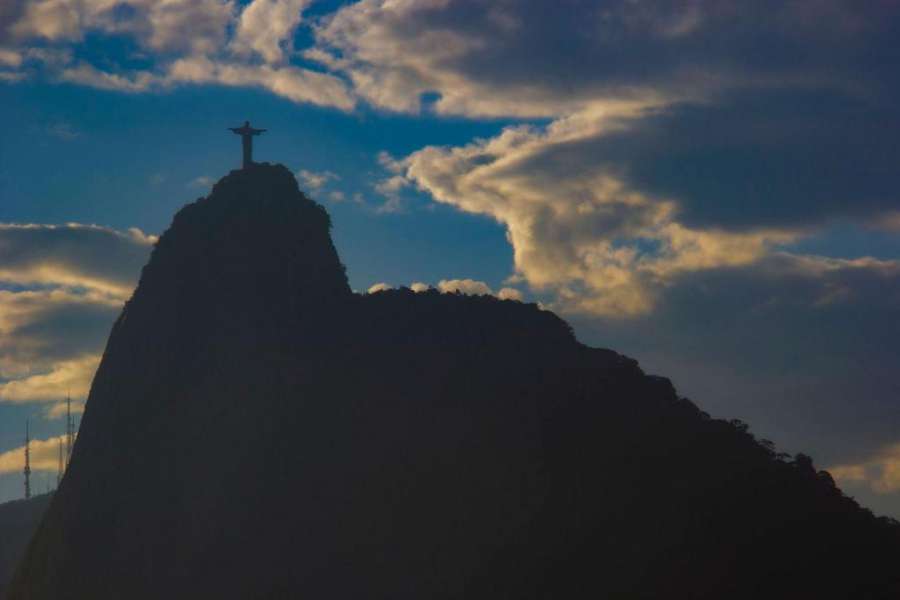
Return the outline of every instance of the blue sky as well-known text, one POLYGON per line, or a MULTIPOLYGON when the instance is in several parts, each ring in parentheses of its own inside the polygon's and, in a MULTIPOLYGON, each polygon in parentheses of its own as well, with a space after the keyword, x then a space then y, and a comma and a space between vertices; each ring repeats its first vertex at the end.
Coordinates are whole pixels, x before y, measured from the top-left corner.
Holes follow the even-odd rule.
POLYGON ((809 452, 850 493, 877 512, 900 516, 900 204, 896 189, 900 149, 900 88, 896 71, 900 12, 892 3, 737 1, 574 1, 361 0, 356 2, 189 0, 14 0, 0 9, 0 105, 5 111, 0 166, 0 501, 19 496, 23 420, 31 415, 39 445, 39 478, 55 479, 52 437, 61 433, 60 401, 69 389, 82 402, 110 326, 154 242, 180 206, 208 192, 210 184, 239 164, 239 140, 225 129, 247 120, 269 131, 256 141, 256 160, 284 163, 333 217, 335 240, 354 289, 419 282, 449 290, 496 293, 541 302, 573 322, 580 340, 633 355, 648 371, 672 377, 679 390, 715 416, 739 418, 789 452, 809 452))

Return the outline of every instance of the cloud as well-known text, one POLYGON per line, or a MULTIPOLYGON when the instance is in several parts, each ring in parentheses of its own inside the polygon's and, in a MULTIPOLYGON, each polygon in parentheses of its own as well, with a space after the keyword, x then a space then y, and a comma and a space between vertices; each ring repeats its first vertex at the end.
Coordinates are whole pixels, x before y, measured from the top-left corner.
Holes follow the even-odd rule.
MULTIPOLYGON (((739 0, 643 3, 621 0, 600 3, 578 2, 567 10, 549 11, 541 0, 493 4, 485 10, 463 0, 424 1, 363 0, 345 5, 313 22, 314 44, 300 51, 325 68, 307 69, 295 62, 293 44, 310 0, 254 0, 246 4, 225 0, 131 0, 127 3, 104 0, 10 0, 0 15, 4 63, 18 70, 28 61, 22 57, 32 50, 69 51, 69 62, 60 66, 33 56, 32 63, 45 63, 50 75, 86 85, 131 92, 146 91, 191 83, 259 87, 292 100, 352 110, 358 98, 389 111, 417 112, 427 105, 440 113, 480 117, 559 118, 582 111, 599 102, 640 102, 671 106, 684 103, 715 108, 721 96, 752 96, 758 91, 799 91, 812 101, 824 92, 862 100, 856 115, 866 120, 864 125, 891 122, 868 112, 876 105, 895 107, 896 93, 889 61, 872 61, 867 57, 889 55, 897 25, 897 13, 878 3, 852 8, 841 0, 828 0, 814 4, 765 0, 749 7, 739 0), (71 62, 72 51, 93 35, 130 39, 152 64, 147 70, 131 71, 125 61, 111 55, 103 65, 71 62)), ((800 104, 792 96, 781 103, 781 109, 800 104)), ((842 109, 831 104, 823 109, 831 116, 842 109)), ((6 73, 19 78, 31 70, 6 73)))
MULTIPOLYGON (((451 279, 438 281, 437 289, 444 293, 459 293, 467 295, 493 295, 502 300, 516 300, 521 301, 523 298, 523 293, 515 288, 505 287, 495 293, 489 285, 482 281, 467 279, 451 279)), ((425 284, 419 283, 415 283, 411 286, 414 291, 425 291, 430 288, 425 284), (423 286, 418 289, 415 286, 423 286)))
POLYGON ((404 177, 397 175, 379 182, 376 186, 376 191, 380 194, 389 197, 395 196, 398 192, 409 185, 409 182, 404 177))
POLYGON ((504 287, 499 290, 496 295, 499 299, 504 300, 512 300, 523 301, 523 295, 521 291, 514 288, 504 287))
POLYGON ((84 289, 121 301, 129 297, 141 268, 146 261, 155 239, 136 228, 123 232, 99 226, 72 223, 64 225, 0 224, 0 280, 26 286, 42 285, 84 289))
POLYGON ((55 402, 70 392, 78 397, 86 395, 111 324, 135 286, 141 268, 147 259, 155 239, 135 228, 124 232, 93 225, 71 224, 64 225, 0 224, 0 402, 55 402))
POLYGON ((442 293, 459 293, 467 295, 492 295, 492 290, 485 282, 468 279, 452 279, 450 280, 442 280, 438 282, 437 287, 442 293))
POLYGON ((55 369, 58 364, 87 353, 100 353, 110 326, 121 307, 121 302, 97 293, 76 293, 58 290, 0 290, 0 386, 5 381, 27 378, 35 374, 44 374, 55 369))
POLYGON ((100 361, 100 354, 89 354, 80 357, 55 363, 49 372, 29 375, 18 379, 14 379, 0 384, 0 402, 18 403, 59 401, 69 394, 79 398, 87 396, 92 380, 100 361))
POLYGON ((403 208, 401 192, 410 186, 410 181, 403 176, 403 162, 395 159, 387 152, 381 151, 377 157, 379 164, 394 175, 377 182, 374 186, 376 193, 384 197, 385 201, 376 208, 376 212, 385 214, 401 212, 403 208))
POLYGON ((646 195, 628 186, 617 169, 605 164, 590 164, 585 160, 571 160, 567 149, 583 140, 601 138, 628 127, 627 121, 645 109, 638 104, 596 105, 589 110, 554 122, 545 128, 526 126, 509 127, 496 137, 453 148, 429 146, 399 161, 404 174, 391 176, 388 182, 401 176, 438 202, 448 204, 466 212, 488 216, 507 227, 507 237, 513 248, 515 273, 538 291, 553 292, 559 309, 603 315, 637 316, 653 310, 665 288, 675 279, 693 271, 750 264, 764 257, 773 247, 799 239, 801 232, 775 228, 736 232, 715 228, 693 228, 679 222, 679 206, 668 198, 646 195))
POLYGON ((341 78, 318 71, 288 64, 292 37, 309 0, 255 0, 242 8, 230 0, 133 0, 123 3, 106 0, 34 0, 28 3, 14 0, 14 5, 5 13, 0 14, 0 34, 5 30, 11 46, 0 49, 0 64, 17 70, 3 73, 6 79, 19 79, 40 73, 59 80, 106 90, 131 93, 166 90, 184 84, 210 84, 245 87, 258 87, 293 101, 351 110, 356 104, 341 78), (101 67, 85 60, 75 60, 73 50, 79 48, 89 34, 112 37, 126 37, 139 47, 150 66, 135 70, 121 57, 110 55, 101 67))
POLYGON ((66 416, 70 411, 72 415, 84 414, 85 406, 87 396, 83 395, 81 399, 69 398, 72 403, 56 398, 58 401, 54 404, 49 405, 45 413, 46 418, 51 419, 56 419, 66 416))
POLYGON ((895 208, 900 198, 890 173, 900 157, 900 151, 893 142, 900 134, 895 108, 883 105, 894 99, 857 95, 833 89, 731 89, 705 101, 672 103, 629 119, 620 130, 574 141, 558 151, 557 160, 569 160, 573 169, 602 167, 617 171, 628 186, 648 196, 665 197, 678 204, 681 222, 693 227, 718 227, 736 231, 765 227, 817 227, 838 219, 865 222, 895 208))
MULTIPOLYGON (((442 293, 457 293, 467 295, 493 295, 502 300, 522 300, 523 296, 521 292, 515 288, 505 287, 495 293, 486 282, 470 279, 446 279, 439 281, 435 287, 442 293)), ((419 281, 410 283, 409 287, 413 292, 420 293, 433 289, 431 285, 419 281)), ((368 294, 393 289, 392 285, 385 283, 377 283, 368 288, 368 294)))
MULTIPOLYGON (((74 3, 63 0, 37 0, 29 3, 22 2, 14 3, 24 7, 20 18, 11 25, 11 33, 18 38, 28 38, 35 37, 42 38, 52 41, 63 39, 75 40, 82 36, 82 16, 74 3)), ((91 2, 88 7, 93 6, 91 2)))
POLYGON ((214 60, 201 56, 190 56, 175 60, 167 64, 164 72, 141 71, 107 72, 83 62, 61 69, 59 76, 61 80, 102 89, 126 93, 141 93, 149 91, 169 89, 182 84, 211 84, 235 87, 258 87, 295 102, 335 107, 344 110, 351 110, 355 104, 344 83, 336 77, 307 69, 290 66, 251 65, 225 60, 214 60))
POLYGON ((864 485, 877 494, 888 494, 900 492, 900 442, 884 447, 874 455, 859 463, 833 466, 827 469, 841 485, 864 485))
MULTIPOLYGON (((140 7, 128 14, 130 18, 118 19, 103 14, 104 24, 112 22, 116 25, 106 26, 114 32, 136 32, 144 45, 154 50, 168 53, 175 52, 189 52, 194 54, 214 52, 223 45, 226 39, 226 29, 233 21, 234 5, 231 1, 213 0, 169 0, 162 2, 155 0, 142 0, 129 6, 140 7)), ((107 5, 112 3, 102 2, 107 5)))
POLYGON ((20 52, 13 50, 4 48, 0 48, 0 65, 7 67, 15 68, 20 66, 23 60, 22 54, 20 52))
POLYGON ((185 83, 206 84, 215 84, 239 87, 259 87, 298 103, 309 103, 349 110, 355 106, 355 101, 342 80, 332 75, 293 66, 251 65, 237 62, 217 61, 204 57, 191 56, 179 59, 168 65, 166 74, 161 80, 162 85, 168 86, 185 83))
POLYGON ((80 132, 76 130, 72 124, 62 121, 47 125, 46 130, 48 134, 58 139, 65 141, 71 141, 81 136, 80 132))
MULTIPOLYGON (((885 62, 865 57, 890 55, 900 23, 900 13, 877 3, 852 8, 840 0, 812 3, 764 1, 750 6, 736 0, 644 3, 621 0, 599 3, 577 2, 567 10, 549 11, 541 0, 495 4, 483 11, 464 1, 407 2, 364 0, 343 7, 316 27, 316 45, 306 55, 348 78, 356 94, 379 108, 415 113, 429 106, 439 113, 468 116, 553 119, 544 151, 534 150, 531 165, 557 173, 605 175, 646 198, 667 200, 678 213, 678 223, 693 230, 795 230, 821 226, 835 219, 866 221, 894 208, 900 201, 892 175, 900 158, 900 121, 896 117, 900 86, 885 62), (569 129, 570 136, 552 134, 553 128, 569 129)), ((392 175, 377 186, 392 210, 399 206, 397 194, 405 180, 390 167, 392 175)), ((502 161, 503 147, 478 159, 502 161)))
MULTIPOLYGON (((487 116, 545 116, 558 111, 558 94, 549 94, 539 85, 517 85, 515 100, 510 99, 510 91, 485 82, 491 79, 498 81, 506 78, 498 72, 482 79, 473 76, 469 68, 477 55, 489 64, 494 57, 492 51, 507 45, 521 30, 519 16, 500 7, 485 11, 468 9, 460 2, 388 2, 364 0, 344 7, 317 29, 317 46, 306 53, 307 57, 347 73, 357 93, 375 106, 401 112, 417 112, 421 107, 421 95, 435 91, 441 96, 434 106, 439 112, 487 116)), ((505 66, 514 69, 524 56, 541 57, 541 48, 534 48, 534 52, 523 53, 505 66)), ((531 41, 540 40, 547 32, 543 31, 531 41)), ((575 97, 571 103, 573 108, 579 105, 575 97)), ((561 13, 574 13, 578 11, 553 11, 561 13)), ((531 68, 538 67, 532 59, 531 68)))
POLYGON ((317 190, 324 186, 331 181, 336 181, 341 180, 339 176, 329 171, 318 172, 302 169, 297 172, 297 175, 305 185, 314 190, 317 190))
POLYGON ((311 0, 254 0, 241 13, 232 47, 237 54, 255 53, 268 63, 283 62, 285 51, 292 52, 291 36, 301 19, 301 12, 310 4, 311 0))
POLYGON ((389 283, 380 282, 374 284, 368 288, 367 293, 372 294, 393 289, 393 285, 392 287, 389 283))
POLYGON ((148 72, 136 72, 123 75, 102 71, 87 63, 81 62, 62 70, 59 75, 60 80, 105 90, 132 93, 144 92, 155 85, 160 85, 164 82, 160 77, 148 72))
POLYGON ((234 5, 231 1, 211 0, 131 0, 127 3, 104 0, 85 0, 77 3, 67 0, 31 0, 24 2, 17 2, 23 7, 18 18, 9 27, 9 33, 14 40, 24 41, 36 39, 52 42, 80 42, 88 32, 96 31, 112 35, 131 35, 145 48, 163 53, 178 52, 210 52, 224 44, 227 26, 233 21, 234 5))
POLYGON ((188 183, 188 187, 194 188, 205 189, 209 188, 214 182, 213 177, 205 176, 199 176, 195 178, 188 183))
MULTIPOLYGON (((62 435, 43 440, 32 440, 30 446, 30 466, 33 471, 43 471, 56 473, 58 469, 59 446, 66 443, 65 435, 62 435)), ((25 449, 24 445, 17 448, 0 453, 0 474, 20 473, 24 470, 25 460, 24 455, 25 449)))
POLYGON ((0 71, 0 81, 4 81, 10 83, 14 83, 23 80, 27 76, 23 73, 0 71))
POLYGON ((669 1, 649 4, 622 0, 574 3, 565 10, 548 10, 543 0, 493 4, 486 8, 460 0, 401 2, 390 0, 363 0, 343 7, 316 29, 317 44, 306 55, 348 75, 360 95, 376 106, 409 113, 421 110, 423 94, 437 94, 434 109, 441 113, 477 116, 552 117, 577 112, 599 100, 644 98, 655 96, 683 99, 710 95, 727 88, 795 85, 864 88, 890 70, 866 60, 867 51, 888 50, 897 14, 885 5, 871 4, 863 8, 834 0, 814 4, 765 0, 750 6, 737 0, 699 0, 688 3, 669 1))

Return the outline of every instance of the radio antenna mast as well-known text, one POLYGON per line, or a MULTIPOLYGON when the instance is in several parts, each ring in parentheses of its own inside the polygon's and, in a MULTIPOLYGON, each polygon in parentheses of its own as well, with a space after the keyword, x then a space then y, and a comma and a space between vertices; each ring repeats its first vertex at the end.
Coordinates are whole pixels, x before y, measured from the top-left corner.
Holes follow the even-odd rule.
POLYGON ((24 474, 24 478, 25 498, 26 500, 31 498, 31 485, 30 478, 31 474, 30 459, 30 428, 28 419, 26 419, 25 451, 25 464, 23 472, 24 474))
POLYGON ((58 439, 58 461, 57 484, 57 489, 59 488, 64 473, 63 444, 63 439, 61 435, 58 439))
POLYGON ((67 396, 67 404, 66 441, 66 457, 65 461, 67 469, 69 464, 71 457, 74 440, 74 433, 72 416, 71 411, 71 397, 69 393, 67 396))

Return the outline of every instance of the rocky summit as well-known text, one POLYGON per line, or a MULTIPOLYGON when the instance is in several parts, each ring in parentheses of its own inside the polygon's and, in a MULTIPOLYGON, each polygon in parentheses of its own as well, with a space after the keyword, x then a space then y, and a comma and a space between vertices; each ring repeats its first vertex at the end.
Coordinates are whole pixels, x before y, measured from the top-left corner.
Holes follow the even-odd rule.
POLYGON ((332 240, 327 212, 304 195, 284 166, 252 164, 221 179, 209 195, 182 209, 159 240, 134 292, 114 326, 91 391, 70 468, 10 584, 13 600, 208 598, 576 599, 581 598, 900 598, 900 527, 857 506, 807 456, 787 457, 754 439, 744 424, 713 419, 675 391, 668 380, 643 373, 635 361, 609 350, 584 347, 561 318, 530 303, 403 289, 365 295, 352 293, 332 240))

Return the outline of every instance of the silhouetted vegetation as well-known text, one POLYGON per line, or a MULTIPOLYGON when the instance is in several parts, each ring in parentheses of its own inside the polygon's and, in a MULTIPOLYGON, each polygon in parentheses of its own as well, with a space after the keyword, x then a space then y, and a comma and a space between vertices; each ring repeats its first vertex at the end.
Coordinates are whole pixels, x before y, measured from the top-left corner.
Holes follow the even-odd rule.
POLYGON ((11 598, 398 598, 897 598, 900 591, 898 524, 875 517, 846 496, 806 456, 780 456, 770 442, 756 440, 745 423, 712 419, 675 391, 668 379, 644 374, 633 359, 577 343, 569 326, 554 314, 520 302, 400 289, 369 295, 353 295, 329 236, 327 214, 300 193, 286 168, 258 164, 224 178, 209 197, 183 209, 160 240, 135 294, 115 325, 92 389, 70 469, 16 578, 11 598))

